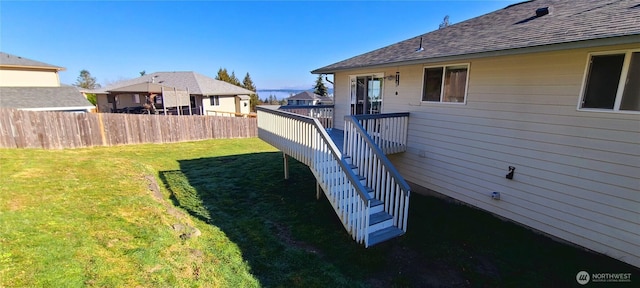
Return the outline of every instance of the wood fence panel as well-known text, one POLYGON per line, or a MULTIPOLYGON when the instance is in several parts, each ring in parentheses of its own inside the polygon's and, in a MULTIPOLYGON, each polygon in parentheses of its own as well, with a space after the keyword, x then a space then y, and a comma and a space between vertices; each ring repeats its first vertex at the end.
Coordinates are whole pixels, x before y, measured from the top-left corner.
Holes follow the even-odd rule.
MULTIPOLYGON (((2 147, 16 147, 14 134, 13 133, 13 126, 11 122, 11 115, 7 115, 7 117, 0 117, 0 145, 2 145, 2 147)), ((8 111, 4 113, 2 114, 9 114, 10 112, 8 111)))
POLYGON ((54 112, 39 112, 0 108, 0 147, 7 148, 32 148, 57 149, 149 143, 166 143, 221 138, 242 138, 257 137, 257 118, 190 115, 181 116, 169 115, 106 114, 54 112))

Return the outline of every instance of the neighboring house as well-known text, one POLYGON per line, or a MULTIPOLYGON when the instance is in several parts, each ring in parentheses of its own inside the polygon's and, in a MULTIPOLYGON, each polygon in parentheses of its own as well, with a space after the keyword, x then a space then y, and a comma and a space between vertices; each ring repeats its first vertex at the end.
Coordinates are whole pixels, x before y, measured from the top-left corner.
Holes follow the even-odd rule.
POLYGON ((241 115, 246 115, 250 113, 249 95, 256 93, 223 81, 216 80, 195 72, 185 71, 183 72, 156 72, 133 79, 121 81, 93 91, 97 95, 98 105, 100 112, 123 112, 140 109, 150 95, 154 96, 155 107, 159 113, 167 113, 195 114, 228 116, 241 115), (177 96, 169 99, 168 94, 177 96))
POLYGON ((58 72, 65 68, 1 52, 0 53, 0 107, 13 108, 24 110, 41 111, 54 111, 87 112, 95 108, 74 86, 60 85, 58 72))
POLYGON ((287 105, 324 105, 333 104, 333 99, 329 97, 318 95, 314 93, 308 91, 304 91, 287 98, 287 105))
MULTIPOLYGON (((407 151, 388 157, 414 191, 436 192, 561 239, 640 267, 640 20, 640 3, 636 1, 562 1, 537 0, 524 2, 311 71, 317 74, 334 74, 334 128, 342 129, 347 123, 344 114, 408 112, 407 151)), ((266 139, 278 131, 264 123, 260 129, 266 139)), ((374 139, 388 128, 383 125, 373 127, 374 139)), ((259 118, 269 111, 259 110, 259 118)))

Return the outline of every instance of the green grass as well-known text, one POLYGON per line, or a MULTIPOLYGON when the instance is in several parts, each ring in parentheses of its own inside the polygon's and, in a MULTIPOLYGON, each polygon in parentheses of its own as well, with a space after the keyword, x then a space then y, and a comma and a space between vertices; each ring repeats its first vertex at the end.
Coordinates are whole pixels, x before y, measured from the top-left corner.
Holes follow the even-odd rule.
POLYGON ((577 271, 631 273, 638 278, 639 270, 610 258, 558 243, 514 224, 502 221, 484 212, 438 199, 413 194, 410 207, 409 230, 406 235, 367 249, 355 243, 344 230, 326 199, 315 200, 315 181, 307 167, 292 160, 290 180, 282 178, 282 154, 258 139, 219 140, 163 145, 142 145, 57 151, 0 149, 0 287, 46 286, 51 287, 108 286, 181 287, 329 287, 494 286, 561 287, 576 285, 575 276, 577 271), (157 201, 149 190, 146 175, 156 176, 165 201, 157 201), (201 236, 188 239, 179 237, 185 233, 172 229, 177 224, 196 228, 202 232, 201 236))

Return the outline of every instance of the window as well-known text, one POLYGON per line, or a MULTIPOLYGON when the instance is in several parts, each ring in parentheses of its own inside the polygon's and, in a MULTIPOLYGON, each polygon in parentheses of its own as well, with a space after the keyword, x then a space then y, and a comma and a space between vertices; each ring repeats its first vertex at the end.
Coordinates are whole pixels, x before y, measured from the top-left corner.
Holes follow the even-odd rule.
POLYGON ((211 96, 210 99, 210 106, 218 106, 220 105, 219 96, 211 96))
POLYGON ((138 94, 133 94, 132 97, 133 103, 140 103, 140 95, 138 94))
POLYGON ((611 110, 614 111, 640 111, 640 51, 624 51, 622 52, 604 54, 590 55, 585 80, 580 108, 611 110))
POLYGON ((462 65, 453 65, 437 67, 424 67, 424 76, 422 101, 431 102, 442 102, 465 103, 468 74, 468 64, 464 64, 462 65))
POLYGON ((351 91, 351 115, 368 114, 380 114, 382 111, 384 84, 384 76, 382 72, 369 75, 350 75, 351 91))

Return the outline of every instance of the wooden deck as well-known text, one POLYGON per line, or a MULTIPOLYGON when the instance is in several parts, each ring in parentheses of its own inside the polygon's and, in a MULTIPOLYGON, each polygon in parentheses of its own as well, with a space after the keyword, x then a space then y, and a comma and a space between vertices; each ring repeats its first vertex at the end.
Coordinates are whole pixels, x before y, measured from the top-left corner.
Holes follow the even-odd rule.
POLYGON ((337 129, 333 128, 328 128, 330 129, 326 129, 328 134, 335 144, 342 154, 343 151, 344 137, 344 130, 337 129))
POLYGON ((288 175, 287 156, 291 157, 308 166, 316 179, 318 196, 322 191, 331 204, 346 230, 356 242, 361 243, 368 247, 406 233, 410 188, 385 155, 406 151, 406 134, 409 113, 401 113, 373 115, 345 116, 345 129, 326 128, 331 126, 321 120, 327 120, 331 107, 295 107, 289 111, 265 109, 258 107, 258 117, 259 137, 283 152, 284 156, 285 175, 288 175))

